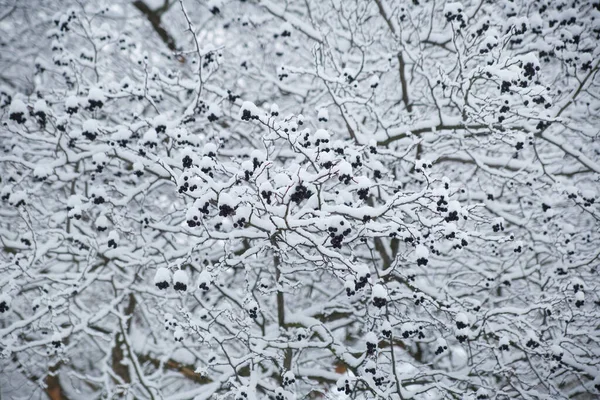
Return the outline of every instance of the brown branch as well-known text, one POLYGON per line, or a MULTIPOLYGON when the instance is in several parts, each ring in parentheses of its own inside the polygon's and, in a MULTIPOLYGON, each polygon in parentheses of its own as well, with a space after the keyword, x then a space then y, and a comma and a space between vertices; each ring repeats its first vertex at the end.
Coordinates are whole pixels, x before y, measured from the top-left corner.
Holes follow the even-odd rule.
POLYGON ((50 367, 48 375, 45 377, 44 382, 46 385, 46 392, 50 400, 69 400, 65 393, 59 381, 58 372, 60 365, 56 365, 51 367, 50 367))
MULTIPOLYGON (((282 291, 278 289, 276 296, 277 308, 278 320, 278 324, 281 329, 286 329, 285 322, 285 306, 284 295, 282 291)), ((275 252, 274 257, 275 271, 276 275, 275 277, 276 283, 274 284, 279 285, 280 277, 281 273, 280 268, 281 261, 278 252, 277 254, 278 248, 276 240, 273 235, 271 238, 271 244, 273 245, 275 252)), ((283 368, 287 370, 291 370, 292 356, 292 348, 285 349, 284 362, 283 368)))
MULTIPOLYGON (((58 376, 58 371, 60 368, 61 364, 60 362, 55 365, 50 366, 48 373, 43 379, 46 394, 50 400, 69 400, 63 389, 58 376)), ((13 353, 12 362, 18 364, 22 374, 30 381, 37 385, 39 384, 40 377, 34 374, 29 374, 20 361, 16 354, 13 353)))
POLYGON ((167 46, 171 51, 177 51, 177 47, 174 39, 166 30, 161 23, 161 17, 163 13, 167 10, 169 5, 168 1, 165 1, 165 4, 160 8, 156 10, 152 10, 144 1, 140 0, 133 1, 133 5, 145 15, 152 25, 154 30, 155 30, 161 39, 167 46))
MULTIPOLYGON (((123 346, 126 344, 122 333, 117 332, 114 346, 112 349, 112 369, 123 381, 127 383, 131 382, 131 378, 128 366, 122 363, 124 357, 123 346)), ((134 295, 130 293, 129 298, 129 302, 123 313, 127 316, 131 316, 134 310, 136 303, 134 295)), ((127 324, 127 330, 128 332, 131 324, 131 318, 129 318, 127 324)))
MULTIPOLYGON (((399 73, 402 91, 402 101, 404 104, 406 109, 410 114, 412 111, 412 105, 409 100, 408 93, 408 86, 405 74, 405 62, 401 51, 397 54, 397 58, 399 63, 399 73)), ((397 35, 397 31, 392 22, 390 18, 387 14, 384 6, 382 2, 384 0, 375 0, 380 14, 386 22, 390 30, 395 37, 397 35)))
MULTIPOLYGON (((181 373, 184 377, 196 383, 201 384, 207 384, 212 382, 212 379, 200 375, 196 373, 193 365, 189 365, 181 363, 171 359, 170 359, 162 364, 164 368, 181 373)), ((141 363, 149 363, 153 365, 157 370, 161 365, 161 361, 148 355, 138 355, 138 359, 139 359, 141 363)))
POLYGON ((407 110, 410 114, 412 111, 412 105, 409 100, 408 93, 408 87, 405 75, 405 63, 401 52, 397 53, 397 58, 399 62, 399 72, 402 90, 402 100, 407 110))

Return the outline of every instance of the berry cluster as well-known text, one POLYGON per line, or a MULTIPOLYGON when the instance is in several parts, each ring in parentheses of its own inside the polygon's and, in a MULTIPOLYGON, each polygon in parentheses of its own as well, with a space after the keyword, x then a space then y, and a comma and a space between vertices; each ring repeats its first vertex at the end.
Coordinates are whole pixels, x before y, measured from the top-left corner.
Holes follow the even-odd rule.
POLYGON ((368 355, 372 355, 376 353, 377 349, 377 343, 368 342, 366 343, 367 347, 367 353, 368 355))
POLYGON ((258 120, 258 115, 253 115, 250 110, 246 109, 245 108, 242 112, 242 116, 241 119, 245 121, 258 120))
POLYGON ((307 199, 311 197, 313 193, 305 186, 301 184, 300 184, 296 186, 295 191, 295 192, 291 195, 290 200, 295 203, 299 205, 302 200, 307 199))
POLYGON ((373 379, 376 386, 380 386, 384 384, 385 380, 386 379, 382 376, 375 376, 373 379))
POLYGON ((448 22, 457 21, 458 24, 459 22, 459 26, 461 29, 466 27, 466 22, 464 17, 462 13, 462 9, 458 8, 455 12, 451 10, 446 11, 444 15, 446 19, 448 22))
POLYGON ((493 231, 495 232, 504 231, 504 227, 502 223, 500 222, 498 222, 492 226, 493 231))
POLYGON ((235 215, 235 209, 232 207, 226 204, 223 204, 219 206, 219 215, 223 217, 226 217, 231 215, 235 215))
POLYGON ((362 188, 356 191, 359 197, 359 199, 364 200, 366 201, 368 197, 369 193, 369 189, 367 188, 362 188))
POLYGON ((187 155, 183 158, 182 162, 183 166, 183 169, 189 168, 191 167, 193 162, 192 158, 188 155, 187 155))
POLYGON ((407 339, 412 336, 416 335, 419 339, 424 339, 425 337, 422 326, 416 327, 416 328, 411 325, 410 325, 408 326, 407 326, 403 329, 401 334, 404 339, 407 339))
POLYGON ((248 309, 248 311, 250 318, 255 319, 256 319, 258 315, 257 314, 258 308, 256 305, 248 309))
MULTIPOLYGON (((351 228, 348 228, 344 230, 341 234, 337 234, 339 228, 335 227, 328 227, 329 235, 331 238, 331 243, 334 248, 341 249, 341 246, 343 242, 344 237, 349 235, 351 232, 351 228)), ((341 222, 340 224, 342 225, 345 223, 341 222)))
POLYGON ((438 355, 442 354, 445 351, 443 350, 447 350, 447 346, 441 346, 441 345, 436 349, 435 354, 438 355))
POLYGON ((342 182, 347 185, 352 181, 352 176, 347 174, 340 174, 339 177, 339 181, 342 182))
POLYGON ((272 203, 272 199, 271 198, 273 194, 274 193, 270 190, 262 190, 261 192, 261 196, 264 200, 265 198, 266 203, 270 205, 272 203))
POLYGON ((450 211, 446 217, 443 219, 448 223, 454 221, 458 221, 459 219, 458 215, 458 211, 454 210, 452 211, 450 211))
POLYGON ((350 395, 351 393, 350 383, 349 379, 344 379, 340 381, 342 382, 338 382, 337 389, 339 392, 343 392, 347 395, 350 395))
POLYGON ((236 397, 235 396, 235 400, 247 400, 248 396, 246 392, 244 391, 240 391, 236 397))
POLYGON ((295 383, 295 377, 290 373, 285 373, 282 380, 282 384, 284 387, 287 386, 291 385, 295 383))
POLYGON ((385 306, 387 302, 388 301, 384 298, 376 297, 373 298, 373 303, 375 307, 381 308, 385 306))

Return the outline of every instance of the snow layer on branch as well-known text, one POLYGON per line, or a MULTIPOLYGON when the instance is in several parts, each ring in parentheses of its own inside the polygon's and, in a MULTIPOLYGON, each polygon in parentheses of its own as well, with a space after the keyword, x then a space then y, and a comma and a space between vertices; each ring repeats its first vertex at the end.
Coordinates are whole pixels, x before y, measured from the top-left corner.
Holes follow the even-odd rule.
POLYGON ((105 94, 104 94, 103 90, 97 87, 94 87, 89 90, 88 96, 88 100, 98 101, 101 102, 105 102, 106 100, 105 94))
POLYGON ((170 283, 171 279, 171 274, 168 268, 163 267, 159 267, 156 272, 154 278, 154 284, 158 286, 161 284, 166 283, 166 284, 170 283))
POLYGON ((10 108, 10 113, 27 113, 27 108, 26 104, 22 101, 18 99, 14 99, 11 103, 10 108))
POLYGON ((181 270, 177 270, 173 275, 173 281, 174 289, 180 291, 186 291, 188 287, 188 282, 189 280, 188 275, 185 271, 181 270))

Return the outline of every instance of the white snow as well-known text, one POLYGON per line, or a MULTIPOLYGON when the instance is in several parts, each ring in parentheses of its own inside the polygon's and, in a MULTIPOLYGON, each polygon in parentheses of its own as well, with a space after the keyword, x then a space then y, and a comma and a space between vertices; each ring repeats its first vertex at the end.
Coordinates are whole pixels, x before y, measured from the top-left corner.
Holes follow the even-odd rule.
POLYGON ((95 186, 90 188, 90 196, 93 197, 104 197, 105 199, 107 198, 107 194, 104 186, 95 186))
POLYGON ((208 286, 212 281, 212 275, 207 270, 203 270, 199 275, 198 280, 198 285, 202 284, 203 283, 207 285, 208 286))
POLYGON ((244 101, 240 109, 239 114, 240 119, 241 119, 244 113, 244 111, 248 111, 253 116, 257 116, 259 115, 259 111, 255 104, 251 102, 247 101, 244 101))
POLYGON ((42 99, 38 99, 34 104, 34 112, 38 113, 36 112, 48 113, 49 110, 47 105, 45 101, 42 99))
POLYGON ((356 187, 360 189, 363 188, 369 188, 372 186, 372 182, 368 176, 359 176, 355 178, 354 177, 355 184, 356 182, 356 187))
POLYGON ((321 120, 327 121, 329 120, 329 116, 328 111, 326 108, 320 108, 318 111, 318 119, 321 120))
POLYGON ((379 342, 379 340, 377 334, 373 332, 369 332, 365 335, 364 339, 366 343, 378 344, 379 342))
POLYGON ((208 143, 204 145, 203 150, 203 155, 207 156, 212 153, 212 154, 217 154, 217 146, 213 143, 208 143))
POLYGON ((117 140, 126 140, 130 138, 131 137, 131 133, 128 129, 123 126, 119 126, 116 131, 112 134, 111 139, 116 141, 117 140))
POLYGON ((157 142, 158 140, 158 138, 157 133, 155 129, 150 129, 146 131, 143 137, 143 141, 146 142, 157 142))
POLYGON ((564 354, 564 349, 560 346, 557 344, 553 344, 551 347, 552 352, 556 355, 560 355, 564 354))
POLYGON ((219 105, 215 103, 211 103, 208 107, 207 112, 206 114, 210 116, 211 114, 218 117, 222 115, 221 109, 219 105))
POLYGON ((254 308, 258 309, 258 304, 255 300, 251 299, 249 300, 248 300, 245 306, 246 309, 249 310, 253 310, 254 308))
POLYGON ((388 294, 386 289, 383 285, 379 284, 375 284, 377 285, 373 286, 372 293, 372 297, 374 298, 378 298, 387 299, 388 294))
POLYGON ((352 176, 353 174, 353 170, 352 165, 348 162, 344 160, 340 160, 340 162, 335 166, 334 170, 338 172, 339 175, 343 175, 352 176))
POLYGON ((393 332, 393 330, 392 326, 389 321, 384 321, 381 326, 381 330, 382 332, 385 331, 393 332))
POLYGON ((97 228, 104 228, 108 227, 109 222, 105 215, 101 215, 96 219, 95 224, 97 228))
POLYGON ((189 280, 188 275, 185 271, 181 270, 177 270, 173 275, 173 284, 180 283, 187 286, 189 280))
POLYGON ((180 327, 182 326, 178 326, 174 331, 174 340, 178 341, 182 341, 184 337, 184 330, 180 327))
POLYGON ((97 120, 93 119, 88 119, 83 123, 82 128, 84 132, 95 133, 97 133, 99 129, 99 123, 97 120))
POLYGON ((280 32, 282 32, 286 31, 290 33, 292 33, 293 29, 293 27, 290 23, 286 22, 285 22, 281 24, 280 28, 280 32))
POLYGON ((461 323, 467 326, 469 326, 469 320, 468 316, 464 313, 461 312, 456 315, 456 321, 461 323))
POLYGON ((27 108, 26 104, 22 101, 18 99, 13 99, 10 106, 10 113, 27 113, 27 108))
POLYGON ((221 220, 217 220, 215 224, 215 230, 217 224, 221 227, 218 229, 222 232, 228 233, 232 231, 233 227, 233 223, 230 217, 226 218, 222 218, 221 220))
POLYGON ((253 161, 255 159, 260 162, 264 162, 267 158, 266 153, 258 149, 255 149, 251 152, 250 157, 253 161))
POLYGON ((168 136, 176 140, 181 141, 187 140, 188 136, 188 134, 187 130, 181 127, 168 127, 167 125, 166 133, 168 136))
POLYGON ((52 172, 52 168, 48 166, 44 165, 39 165, 35 167, 34 172, 34 176, 40 179, 48 177, 52 172))
POLYGON ((330 135, 328 131, 324 129, 319 129, 315 132, 314 137, 317 140, 330 140, 330 135))
POLYGON ((356 273, 358 277, 362 277, 367 275, 368 273, 369 275, 369 269, 367 265, 362 263, 357 264, 352 266, 353 269, 356 273))
POLYGON ((428 258, 429 256, 429 251, 427 247, 423 245, 417 245, 416 249, 415 250, 415 254, 417 258, 428 258))
POLYGON ((273 182, 276 186, 278 188, 289 186, 292 182, 290 178, 287 174, 281 173, 277 174, 273 177, 273 182))
POLYGON ((170 270, 164 267, 159 267, 155 273, 154 282, 155 285, 159 283, 165 282, 170 283, 171 279, 171 275, 170 270))
POLYGON ((374 87, 378 86, 380 80, 378 75, 372 75, 370 79, 369 78, 369 83, 370 87, 374 88, 374 87))
POLYGON ((118 244, 119 239, 119 235, 117 231, 116 230, 112 230, 109 234, 108 236, 108 240, 112 240, 116 243, 118 244))
POLYGON ((161 126, 167 127, 168 123, 168 118, 167 120, 166 116, 161 114, 157 116, 153 119, 152 124, 155 128, 161 126))
POLYGON ((97 87, 94 87, 89 90, 88 96, 88 100, 92 100, 96 101, 105 102, 106 100, 105 94, 104 94, 103 90, 97 87))
POLYGON ((103 152, 98 152, 100 153, 97 153, 92 156, 92 160, 94 165, 106 165, 109 160, 107 155, 103 152))
POLYGON ((191 207, 187 210, 186 215, 186 221, 197 221, 200 217, 200 211, 195 207, 191 207))
POLYGON ((243 171, 246 171, 253 172, 254 168, 254 165, 252 161, 250 160, 246 160, 242 162, 241 167, 243 171))
POLYGON ((461 13, 464 9, 462 3, 458 2, 450 2, 446 4, 444 8, 444 14, 446 14, 450 13, 454 15, 461 13))
POLYGON ((219 195, 219 206, 226 205, 232 207, 233 207, 236 203, 231 195, 226 192, 221 192, 219 195))
POLYGON ((356 284, 355 280, 351 277, 350 277, 345 281, 344 286, 345 289, 349 289, 353 292, 356 284))
POLYGON ((78 195, 71 195, 68 199, 67 203, 67 207, 72 208, 76 207, 81 206, 82 202, 80 196, 78 195))

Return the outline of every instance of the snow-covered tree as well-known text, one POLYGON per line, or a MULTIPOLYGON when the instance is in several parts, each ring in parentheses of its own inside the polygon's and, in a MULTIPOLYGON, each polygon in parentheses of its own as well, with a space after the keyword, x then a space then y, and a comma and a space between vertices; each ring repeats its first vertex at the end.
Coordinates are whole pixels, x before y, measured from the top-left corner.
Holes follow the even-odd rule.
POLYGON ((0 11, 0 395, 11 398, 270 399, 594 398, 600 394, 599 284, 600 248, 600 81, 599 76, 600 2, 587 0, 409 1, 375 0, 263 0, 5 1, 0 11))

